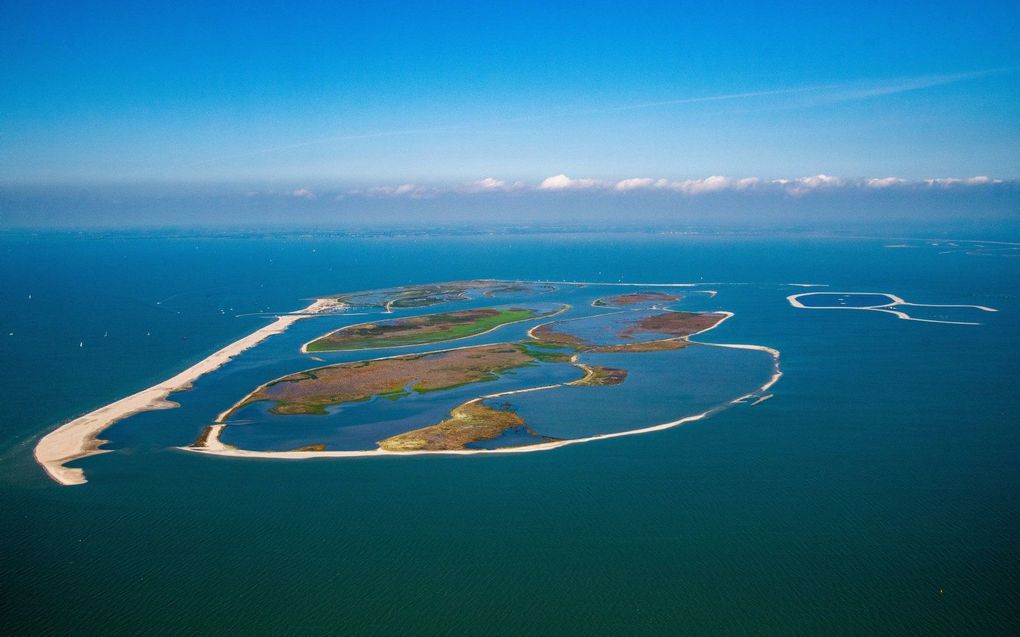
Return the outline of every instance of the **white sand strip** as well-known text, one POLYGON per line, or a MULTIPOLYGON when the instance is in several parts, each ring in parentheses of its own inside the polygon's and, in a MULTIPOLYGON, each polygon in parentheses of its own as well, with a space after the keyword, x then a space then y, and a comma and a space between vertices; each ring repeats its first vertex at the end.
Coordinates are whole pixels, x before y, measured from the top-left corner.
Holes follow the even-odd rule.
POLYGON ((954 304, 925 304, 908 302, 896 295, 884 292, 809 292, 787 296, 787 300, 791 306, 799 309, 820 310, 854 310, 883 312, 893 315, 902 320, 907 320, 919 322, 958 325, 978 326, 982 323, 973 322, 926 319, 913 317, 905 312, 891 308, 895 306, 905 306, 943 308, 960 308, 975 309, 986 312, 997 312, 997 309, 980 305, 954 304), (871 295, 884 296, 890 299, 889 303, 866 306, 806 306, 799 299, 804 296, 816 296, 827 295, 833 296, 862 295, 871 295))
MULTIPOLYGON (((744 344, 720 344, 689 341, 696 344, 719 347, 763 351, 769 353, 773 359, 773 373, 766 383, 754 391, 733 401, 713 407, 703 412, 668 422, 637 429, 598 435, 582 438, 553 441, 525 446, 485 449, 390 451, 380 448, 369 450, 309 451, 259 451, 239 449, 221 442, 218 438, 226 425, 219 420, 210 429, 204 445, 200 447, 179 447, 180 450, 211 455, 247 458, 290 460, 320 458, 344 458, 421 455, 468 455, 526 453, 551 450, 571 445, 661 431, 706 418, 717 412, 751 397, 759 397, 776 383, 782 375, 780 368, 780 351, 764 346, 744 344)), ((547 390, 574 384, 567 382, 495 393, 477 397, 466 402, 468 404, 508 395, 547 390)), ((722 320, 706 329, 686 337, 665 340, 689 340, 690 336, 707 332, 734 316, 732 312, 713 312, 723 316, 722 320)))
POLYGON ((98 434, 120 420, 141 412, 178 407, 176 403, 168 401, 167 397, 174 392, 189 389, 198 378, 217 369, 242 352, 260 343, 270 336, 283 332, 294 322, 323 312, 335 310, 338 304, 332 299, 319 299, 298 313, 278 316, 274 322, 221 349, 180 373, 158 384, 95 410, 64 424, 43 437, 35 447, 34 454, 36 460, 54 480, 64 485, 84 484, 86 480, 82 469, 63 466, 67 462, 105 452, 98 447, 105 442, 97 438, 98 434))

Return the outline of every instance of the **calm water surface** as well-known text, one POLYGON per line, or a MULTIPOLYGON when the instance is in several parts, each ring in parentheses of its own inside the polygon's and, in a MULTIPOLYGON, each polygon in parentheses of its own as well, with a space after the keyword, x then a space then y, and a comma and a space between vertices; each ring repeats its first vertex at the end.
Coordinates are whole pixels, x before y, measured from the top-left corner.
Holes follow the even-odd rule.
MULTIPOLYGON (((1020 439, 1016 382, 1020 375, 1020 259, 883 248, 883 241, 714 238, 641 235, 509 235, 420 238, 178 238, 8 234, 0 239, 0 357, 5 369, 0 422, 0 612, 9 634, 311 633, 428 634, 693 634, 1016 634, 1020 620, 1020 439), (703 421, 659 433, 567 447, 553 452, 484 457, 425 457, 285 462, 200 457, 170 449, 193 439, 202 423, 175 422, 167 411, 142 414, 108 430, 115 452, 84 460, 89 484, 69 489, 50 482, 30 457, 39 435, 61 421, 153 384, 265 323, 255 312, 299 309, 315 294, 476 277, 578 280, 748 283, 746 292, 719 301, 740 317, 711 332, 713 341, 771 345, 782 351, 784 376, 765 404, 735 407, 703 421), (890 292, 917 303, 971 303, 999 308, 977 327, 916 323, 880 313, 796 310, 786 302, 790 282, 830 284, 834 290, 890 292)), ((211 393, 235 399, 250 389, 237 378, 200 380, 222 390, 176 394, 186 407, 214 414, 223 406, 200 397, 211 393)), ((260 371, 270 377, 291 371, 297 358, 287 353, 260 371)))

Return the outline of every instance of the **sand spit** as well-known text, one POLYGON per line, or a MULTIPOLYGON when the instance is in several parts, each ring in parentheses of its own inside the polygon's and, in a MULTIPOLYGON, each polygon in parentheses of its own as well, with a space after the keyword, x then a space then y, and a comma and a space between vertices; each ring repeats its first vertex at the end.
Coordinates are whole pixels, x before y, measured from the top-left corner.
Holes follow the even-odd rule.
MULTIPOLYGON (((732 401, 711 408, 703 412, 667 422, 636 429, 573 439, 552 441, 530 445, 492 449, 390 451, 379 448, 368 450, 308 451, 259 451, 239 449, 221 442, 218 438, 226 424, 221 421, 233 408, 224 413, 211 428, 203 445, 199 447, 192 446, 178 447, 184 451, 230 457, 290 460, 321 458, 348 458, 420 455, 469 455, 526 453, 552 450, 571 445, 656 432, 704 419, 731 406, 753 397, 759 399, 755 404, 768 398, 760 398, 783 376, 780 367, 780 351, 770 347, 746 344, 724 344, 689 341, 702 345, 727 348, 765 351, 773 357, 773 373, 766 383, 754 391, 732 401)), ((495 393, 480 396, 466 402, 472 403, 510 395, 540 391, 576 384, 576 381, 567 382, 495 393)), ((691 337, 714 329, 733 316, 732 312, 713 312, 724 317, 711 327, 688 336, 667 340, 690 340, 691 337)))
POLYGON ((929 307, 940 308, 966 308, 975 309, 986 312, 995 312, 999 310, 987 306, 959 304, 927 304, 907 302, 902 298, 894 294, 883 292, 807 292, 788 296, 787 300, 791 306, 799 309, 820 310, 851 310, 874 311, 891 314, 900 319, 928 323, 977 326, 982 324, 976 322, 952 321, 917 318, 911 316, 905 312, 891 308, 895 306, 929 307), (849 295, 868 295, 883 296, 890 299, 889 303, 867 306, 806 306, 798 299, 802 297, 814 295, 842 296, 849 295))
POLYGON ((274 322, 221 349, 187 369, 162 382, 88 413, 62 425, 42 438, 35 447, 34 454, 36 460, 54 480, 64 485, 84 484, 86 480, 82 469, 63 466, 68 462, 104 452, 99 446, 105 442, 97 437, 103 430, 120 420, 145 411, 174 408, 177 404, 166 399, 171 393, 188 389, 200 377, 217 369, 239 354, 275 334, 282 333, 294 322, 308 317, 339 310, 344 307, 333 299, 319 299, 299 312, 278 316, 274 322))

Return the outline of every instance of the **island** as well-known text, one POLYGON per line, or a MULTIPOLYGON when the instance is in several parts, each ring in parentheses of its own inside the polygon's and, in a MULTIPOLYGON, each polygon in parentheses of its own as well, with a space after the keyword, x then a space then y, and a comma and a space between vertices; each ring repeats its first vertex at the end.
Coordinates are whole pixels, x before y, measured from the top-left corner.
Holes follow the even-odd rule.
POLYGON ((674 302, 682 299, 683 296, 654 291, 641 291, 639 292, 629 293, 616 295, 595 300, 592 304, 598 307, 606 307, 627 306, 641 304, 674 302))
MULTIPOLYGON (((144 411, 179 408, 169 397, 178 391, 212 391, 194 381, 209 373, 237 376, 227 387, 251 377, 251 390, 193 424, 191 443, 182 440, 181 450, 212 455, 292 459, 389 455, 517 453, 555 449, 563 446, 659 430, 698 420, 732 404, 760 404, 780 376, 778 351, 762 345, 717 343, 694 339, 734 316, 726 310, 694 311, 683 309, 684 297, 667 288, 694 288, 697 284, 641 284, 478 279, 353 292, 320 297, 300 311, 276 315, 273 321, 167 380, 66 423, 41 439, 35 457, 53 479, 63 484, 84 484, 83 469, 65 464, 105 451, 100 433, 114 423, 144 411), (700 377, 713 377, 719 398, 704 404, 684 379, 687 368, 700 377), (291 336, 287 328, 307 319, 330 326, 317 335, 306 327, 291 336), (714 365, 716 357, 748 356, 747 363, 714 365), (381 357, 379 350, 412 347, 419 349, 381 357), (281 368, 274 378, 258 378, 264 370, 281 368), (630 286, 636 291, 619 293, 619 288, 630 286), (271 336, 277 345, 261 346, 271 336), (228 365, 243 354, 245 362, 228 365)), ((187 414, 223 399, 206 394, 202 401, 188 401, 187 414)), ((717 291, 692 289, 714 299, 717 291)))
POLYGON ((561 305, 553 309, 544 310, 533 307, 491 307, 423 315, 358 324, 339 329, 303 345, 302 352, 321 352, 398 347, 425 344, 471 337, 492 331, 507 324, 550 316, 566 310, 567 306, 561 305))
MULTIPOLYGON (((567 364, 583 372, 583 377, 540 387, 528 387, 495 395, 500 396, 561 386, 584 387, 609 387, 623 384, 629 375, 626 368, 584 363, 579 358, 586 353, 626 354, 674 351, 691 345, 690 336, 713 328, 731 315, 724 313, 699 313, 661 310, 648 314, 628 313, 612 332, 603 329, 602 321, 611 314, 583 318, 600 343, 562 331, 578 320, 551 321, 528 330, 525 341, 470 346, 321 366, 278 378, 260 386, 219 416, 215 429, 205 428, 191 447, 206 450, 213 435, 218 443, 222 430, 239 411, 256 404, 268 405, 266 412, 275 416, 328 415, 347 405, 356 405, 374 399, 399 400, 408 396, 443 391, 498 379, 509 371, 525 367, 567 364)), ((493 396, 483 395, 456 406, 443 421, 379 440, 377 449, 390 452, 466 450, 476 443, 497 439, 515 430, 515 445, 542 444, 554 439, 537 432, 509 407, 497 408, 484 402, 493 396)), ((360 349, 392 346, 394 341, 420 343, 461 338, 464 325, 480 334, 479 321, 488 318, 487 327, 500 318, 523 320, 534 315, 515 307, 499 312, 491 308, 419 316, 349 326, 322 338, 335 339, 328 349, 360 349)), ((327 451, 326 442, 302 446, 304 450, 327 451)), ((312 351, 327 351, 325 347, 308 349, 312 351)), ((564 311, 566 304, 550 315, 564 311)))

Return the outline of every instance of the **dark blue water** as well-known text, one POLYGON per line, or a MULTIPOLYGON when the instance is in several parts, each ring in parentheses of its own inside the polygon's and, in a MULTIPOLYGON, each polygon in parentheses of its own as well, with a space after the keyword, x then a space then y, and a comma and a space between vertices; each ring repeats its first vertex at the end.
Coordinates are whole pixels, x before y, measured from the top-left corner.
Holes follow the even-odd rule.
MULTIPOLYGON (((1015 634, 1020 620, 1020 438, 1016 381, 1020 372, 1020 261, 1008 257, 882 248, 884 241, 639 235, 519 235, 365 238, 6 236, 0 238, 0 350, 6 389, 0 396, 0 557, 3 576, 0 612, 10 633, 267 633, 583 633, 1015 634), (782 350, 785 375, 767 403, 735 406, 706 420, 666 431, 527 454, 286 462, 201 457, 170 449, 196 436, 206 422, 177 423, 165 412, 147 412, 109 430, 118 451, 84 460, 89 484, 69 489, 51 483, 30 458, 34 440, 53 425, 161 380, 265 323, 265 318, 238 314, 299 309, 315 294, 476 277, 618 281, 716 281, 751 284, 742 293, 716 299, 740 316, 709 333, 715 342, 762 343, 782 350), (913 302, 986 304, 1001 311, 981 314, 982 327, 918 323, 875 312, 805 311, 789 306, 787 282, 827 283, 835 290, 889 291, 913 302)), ((230 374, 202 379, 220 389, 179 393, 173 399, 214 418, 221 404, 200 404, 200 395, 243 396, 250 387, 230 374)), ((295 371, 299 356, 250 360, 267 377, 295 371)))

